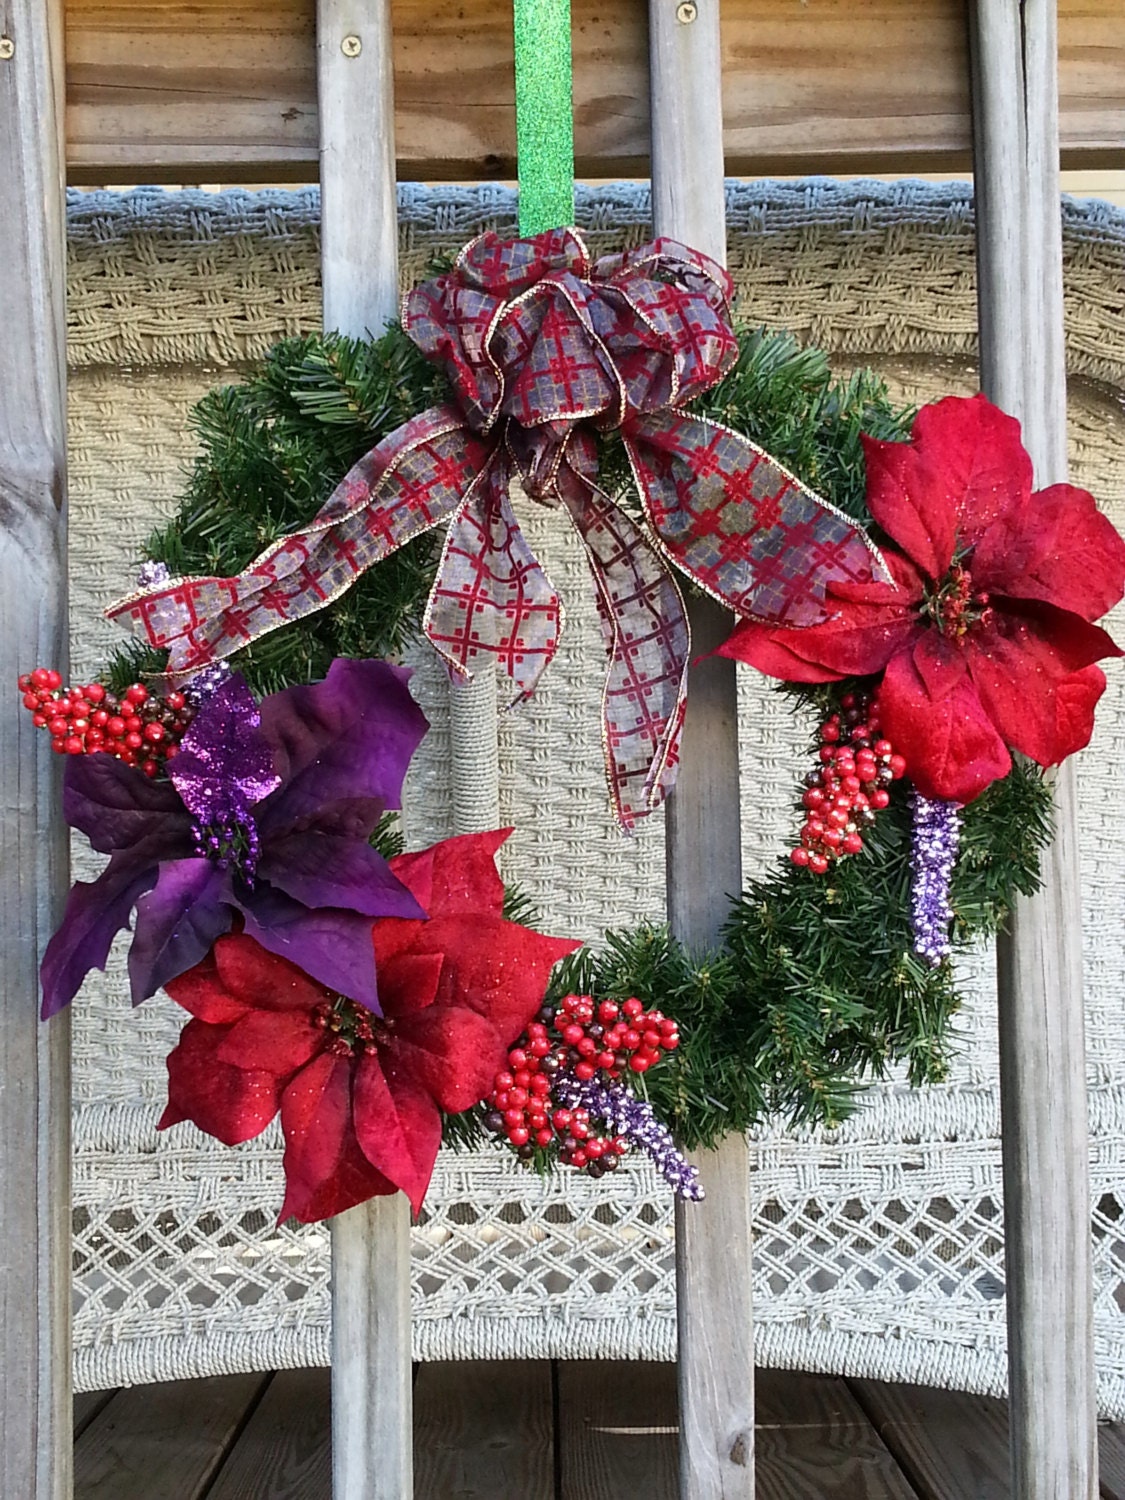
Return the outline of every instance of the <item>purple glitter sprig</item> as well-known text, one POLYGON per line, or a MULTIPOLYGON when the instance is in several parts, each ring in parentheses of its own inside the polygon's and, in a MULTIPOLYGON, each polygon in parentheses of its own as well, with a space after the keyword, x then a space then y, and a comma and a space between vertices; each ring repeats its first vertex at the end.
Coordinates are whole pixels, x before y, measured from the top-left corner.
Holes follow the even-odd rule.
POLYGON ((650 1157, 660 1174, 678 1196, 688 1201, 701 1201, 704 1196, 697 1169, 689 1164, 676 1146, 669 1130, 656 1117, 650 1103, 637 1098, 620 1082, 581 1081, 569 1073, 561 1073, 555 1079, 553 1093, 566 1108, 587 1110, 591 1116, 601 1120, 615 1133, 641 1149, 650 1157))
POLYGON ((915 951, 934 967, 948 955, 951 948, 949 930, 954 915, 950 899, 950 883, 958 852, 960 832, 960 807, 956 802, 928 798, 915 791, 911 798, 913 820, 911 862, 912 873, 912 925, 915 951))

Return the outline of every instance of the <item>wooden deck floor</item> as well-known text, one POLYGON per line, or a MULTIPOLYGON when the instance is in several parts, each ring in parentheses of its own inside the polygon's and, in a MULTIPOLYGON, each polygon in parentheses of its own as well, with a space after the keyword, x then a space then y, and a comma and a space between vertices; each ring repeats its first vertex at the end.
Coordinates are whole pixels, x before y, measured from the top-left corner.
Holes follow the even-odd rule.
MULTIPOLYGON (((432 1364, 418 1368, 415 1386, 415 1500, 676 1500, 676 1410, 674 1369, 666 1364, 539 1362, 432 1364)), ((330 1500, 329 1373, 318 1370, 216 1378, 76 1397, 76 1500, 330 1500)), ((1003 1402, 919 1388, 764 1370, 758 1383, 758 1500, 1009 1500, 1007 1476, 1007 1417, 1003 1402)), ((1125 1500, 1125 1427, 1104 1427, 1100 1441, 1103 1500, 1125 1500)))

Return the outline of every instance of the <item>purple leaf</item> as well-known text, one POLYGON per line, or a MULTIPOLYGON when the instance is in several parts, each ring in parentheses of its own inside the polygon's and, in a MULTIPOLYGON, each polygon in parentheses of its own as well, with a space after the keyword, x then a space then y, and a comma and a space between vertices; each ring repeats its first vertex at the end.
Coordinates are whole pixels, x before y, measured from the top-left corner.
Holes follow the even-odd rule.
POLYGON ((377 1000, 371 918, 338 908, 310 909, 262 881, 250 893, 240 893, 238 904, 245 916, 245 932, 269 951, 287 959, 325 986, 381 1015, 377 1000))
POLYGON ((64 772, 63 809, 67 822, 85 834, 94 849, 103 853, 136 848, 144 841, 153 840, 156 860, 191 854, 190 818, 174 788, 166 782, 153 782, 139 770, 106 753, 68 757, 64 772))
POLYGON ((340 907, 372 917, 387 916, 424 920, 426 913, 408 889, 391 872, 385 859, 365 842, 315 831, 288 834, 272 838, 258 863, 258 875, 308 907, 340 907))
POLYGON ((154 860, 137 860, 133 855, 119 852, 112 856, 106 868, 94 882, 76 882, 69 894, 63 919, 46 948, 41 966, 42 1016, 45 1020, 70 1004, 91 968, 104 969, 115 935, 128 926, 133 905, 155 882, 159 868, 154 860))
POLYGON ((189 811, 203 824, 211 822, 217 808, 237 807, 245 810, 275 791, 281 779, 274 767, 272 749, 260 730, 260 708, 241 675, 234 674, 207 696, 182 741, 178 753, 169 766, 169 775, 189 811))
POLYGON ((231 929, 233 900, 230 872, 200 857, 161 864, 155 886, 137 902, 135 933, 128 960, 133 1004, 139 1004, 167 982, 204 959, 216 938, 231 929))
POLYGON ((429 725, 407 690, 408 671, 382 662, 337 658, 322 683, 292 688, 264 699, 261 708, 263 734, 273 748, 275 765, 282 776, 282 785, 257 810, 262 839, 279 832, 319 826, 320 808, 363 799, 380 802, 384 808, 400 807, 402 782, 411 757, 429 725))

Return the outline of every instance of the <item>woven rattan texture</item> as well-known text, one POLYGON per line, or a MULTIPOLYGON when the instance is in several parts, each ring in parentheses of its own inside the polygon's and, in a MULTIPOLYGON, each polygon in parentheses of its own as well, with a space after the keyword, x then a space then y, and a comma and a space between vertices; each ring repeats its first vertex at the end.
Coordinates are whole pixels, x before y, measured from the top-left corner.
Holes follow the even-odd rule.
MULTIPOLYGON (((830 1137, 764 1132, 756 1150, 758 1351, 765 1362, 998 1391, 1005 1375, 996 1038, 988 953, 967 975, 974 1002, 963 1019, 964 1050, 951 1084, 922 1093, 884 1084, 855 1119, 830 1137)), ((75 1382, 81 1388, 327 1361, 327 1233, 272 1225, 280 1194, 276 1135, 229 1152, 184 1126, 157 1138, 165 1055, 179 1022, 163 998, 129 1012, 118 954, 105 981, 88 985, 75 1013, 75 1382)), ((93 670, 112 642, 99 611, 127 582, 141 538, 173 501, 193 445, 184 420, 192 402, 282 336, 319 323, 314 194, 201 194, 73 195, 71 206, 71 449, 73 650, 76 670, 93 670)), ((415 1243, 415 1344, 418 1357, 673 1357, 672 1213, 643 1168, 618 1176, 612 1190, 573 1176, 544 1185, 493 1154, 443 1157, 415 1243)), ((841 366, 876 362, 907 400, 972 389, 975 319, 972 210, 964 188, 821 183, 730 186, 731 261, 745 318, 793 330, 828 347, 841 366)), ((663 895, 662 827, 656 818, 631 842, 613 833, 603 795, 597 721, 601 653, 588 578, 572 534, 535 509, 527 527, 567 602, 568 634, 536 700, 500 717, 501 819, 517 824, 506 865, 557 930, 596 939, 604 926, 661 914, 663 895)), ((1125 1417, 1125 1245, 1120 1230, 1125 1139, 1121 1006, 1125 985, 1125 819, 1109 814, 1125 793, 1125 693, 1118 673, 1082 767, 1097 1329, 1103 1409, 1125 1417)), ((1122 306, 1125 219, 1100 204, 1065 207, 1073 472, 1125 523, 1125 323, 1122 306)), ((751 869, 782 848, 806 730, 749 673, 743 683, 745 849, 751 869)), ((486 225, 514 222, 510 192, 405 189, 400 214, 404 281, 486 225)), ((454 829, 448 689, 433 660, 418 650, 416 685, 433 726, 410 780, 409 834, 416 843, 454 829)), ((581 194, 580 215, 598 249, 648 236, 647 196, 628 186, 581 194)))

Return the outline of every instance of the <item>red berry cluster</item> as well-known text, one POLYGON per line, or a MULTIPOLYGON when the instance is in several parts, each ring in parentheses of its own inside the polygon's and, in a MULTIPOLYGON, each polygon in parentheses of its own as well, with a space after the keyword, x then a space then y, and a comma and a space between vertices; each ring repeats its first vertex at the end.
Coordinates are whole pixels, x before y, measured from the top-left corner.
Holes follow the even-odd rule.
POLYGON ((33 724, 48 731, 54 752, 75 755, 105 752, 141 769, 148 777, 156 777, 162 764, 174 756, 192 717, 192 710, 183 693, 173 692, 164 697, 153 696, 142 683, 131 684, 119 702, 100 682, 78 687, 64 687, 59 672, 41 667, 18 678, 24 706, 33 713, 33 724))
POLYGON ((492 1093, 486 1101, 485 1126, 512 1145, 521 1159, 530 1161, 537 1149, 555 1151, 561 1161, 597 1177, 616 1168, 618 1159, 630 1149, 624 1137, 601 1134, 584 1108, 569 1109, 554 1096, 555 1079, 568 1074, 587 1083, 600 1072, 613 1081, 627 1072, 642 1074, 680 1044, 677 1022, 658 1011, 646 1011, 640 999, 595 1001, 590 995, 570 994, 563 998, 557 1010, 547 1006, 508 1053, 508 1067, 496 1075, 492 1093))
POLYGON ((877 701, 849 692, 841 698, 841 711, 829 715, 820 726, 819 768, 808 773, 802 801, 808 815, 801 831, 801 843, 790 852, 792 864, 823 875, 833 860, 861 852, 864 846, 861 829, 872 824, 878 811, 888 806, 890 783, 902 777, 907 766, 902 756, 895 753, 890 741, 880 735, 877 701))

